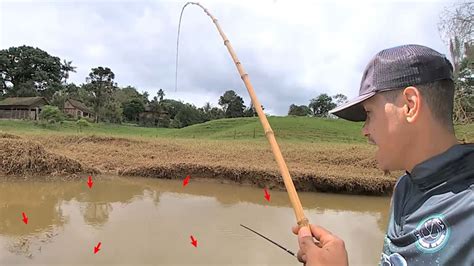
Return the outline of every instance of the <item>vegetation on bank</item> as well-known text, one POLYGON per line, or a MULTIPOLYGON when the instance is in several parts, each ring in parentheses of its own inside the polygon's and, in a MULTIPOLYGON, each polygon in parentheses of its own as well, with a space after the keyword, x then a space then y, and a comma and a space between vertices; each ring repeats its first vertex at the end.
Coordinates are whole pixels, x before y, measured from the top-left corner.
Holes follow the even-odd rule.
MULTIPOLYGON (((91 123, 86 126, 76 122, 66 121, 60 124, 44 125, 30 121, 14 120, 0 120, 0 131, 18 134, 67 134, 102 135, 124 137, 167 138, 189 138, 229 140, 235 139, 242 140, 265 140, 264 132, 257 117, 251 118, 220 119, 179 129, 139 127, 133 124, 123 124, 91 123)), ((329 119, 305 117, 289 117, 272 117, 268 118, 278 140, 305 142, 312 142, 365 143, 366 139, 361 134, 362 123, 356 123, 338 119, 329 119)), ((474 124, 455 125, 456 134, 459 139, 465 142, 474 142, 474 124)))
MULTIPOLYGON (((75 175, 77 179, 91 171, 107 174, 133 175, 160 178, 181 178, 189 174, 218 180, 278 189, 284 189, 283 182, 278 172, 276 164, 259 122, 256 118, 240 118, 236 119, 221 119, 180 129, 152 128, 137 127, 133 125, 100 124, 92 124, 82 127, 74 122, 58 123, 46 126, 29 121, 0 120, 0 147, 4 157, 0 166, 0 173, 6 174, 11 173, 25 176, 58 174, 75 175)), ((379 170, 373 156, 375 147, 366 143, 360 132, 361 123, 353 123, 342 120, 309 118, 305 117, 269 117, 270 122, 275 132, 296 187, 302 191, 324 191, 342 193, 381 195, 390 194, 397 177, 402 173, 392 173, 388 175, 379 170)), ((474 128, 471 124, 456 127, 458 137, 470 142, 474 140, 474 128)))

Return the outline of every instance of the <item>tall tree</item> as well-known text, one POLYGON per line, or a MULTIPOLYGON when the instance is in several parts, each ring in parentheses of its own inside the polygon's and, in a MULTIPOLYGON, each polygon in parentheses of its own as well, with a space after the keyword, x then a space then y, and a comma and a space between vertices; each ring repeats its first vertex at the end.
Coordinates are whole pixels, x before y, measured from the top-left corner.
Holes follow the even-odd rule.
POLYGON ((159 102, 158 106, 164 113, 168 114, 168 115, 170 119, 174 119, 175 117, 179 112, 181 110, 185 107, 185 104, 180 101, 178 101, 170 99, 164 99, 163 101, 159 102))
POLYGON ((451 58, 454 68, 455 85, 454 108, 454 121, 458 123, 471 123, 474 119, 474 85, 472 81, 474 73, 474 60, 473 56, 474 44, 474 33, 473 29, 474 21, 474 2, 464 1, 449 6, 441 13, 438 28, 443 40, 449 48, 451 58))
POLYGON ((225 116, 225 114, 223 110, 217 107, 212 107, 210 103, 209 102, 205 102, 207 103, 201 108, 200 108, 204 114, 205 119, 206 121, 218 119, 226 117, 225 116))
POLYGON ((139 114, 145 110, 143 102, 142 102, 138 99, 132 99, 131 101, 125 102, 122 106, 123 110, 123 114, 126 120, 130 121, 137 122, 139 117, 139 114))
POLYGON ((343 94, 337 94, 332 97, 335 102, 336 105, 340 105, 346 103, 347 101, 347 96, 346 96, 343 94))
POLYGON ((243 117, 244 113, 245 107, 243 99, 239 96, 232 90, 228 90, 221 96, 220 96, 218 104, 221 105, 224 111, 226 119, 227 118, 243 117))
POLYGON ((64 67, 59 58, 51 55, 41 49, 28 46, 22 46, 18 47, 12 47, 8 49, 0 50, 0 96, 8 97, 11 96, 43 96, 50 100, 55 91, 61 89, 61 81, 65 75, 64 67))
POLYGON ((69 77, 69 72, 76 72, 76 68, 78 67, 72 66, 72 61, 63 60, 63 64, 61 66, 61 73, 64 80, 64 83, 67 84, 67 80, 68 80, 70 76, 69 77))
POLYGON ((69 97, 69 96, 68 92, 64 89, 63 89, 55 92, 52 97, 50 102, 51 104, 52 105, 57 107, 61 110, 63 110, 65 102, 66 102, 69 97))
POLYGON ((185 104, 176 115, 173 120, 172 126, 175 127, 180 128, 199 123, 201 123, 205 121, 205 117, 204 113, 191 104, 185 104))
POLYGON ((206 113, 210 112, 210 111, 212 108, 211 104, 208 102, 207 101, 203 107, 202 107, 204 112, 206 113))
POLYGON ((318 97, 311 99, 309 106, 313 114, 313 116, 320 117, 327 117, 330 110, 336 107, 336 104, 332 101, 332 97, 328 96, 327 94, 323 93, 318 96, 318 97))
POLYGON ((449 46, 452 58, 452 62, 454 63, 456 72, 459 71, 459 65, 462 59, 457 56, 463 55, 465 50, 463 46, 467 43, 472 45, 474 37, 474 2, 470 1, 463 1, 454 4, 450 4, 449 7, 445 8, 440 15, 438 26, 439 31, 444 42, 449 46))
POLYGON ((288 115, 299 116, 307 116, 311 114, 311 110, 308 106, 304 105, 300 105, 300 106, 293 104, 291 104, 289 108, 288 115))
POLYGON ((161 89, 159 89, 157 93, 158 97, 160 102, 164 100, 163 99, 165 95, 164 91, 161 89))
MULTIPOLYGON (((91 93, 92 99, 93 108, 96 115, 96 122, 99 122, 102 117, 106 112, 111 113, 115 116, 115 111, 105 110, 104 106, 108 105, 110 107, 114 107, 116 105, 108 102, 112 102, 112 94, 116 89, 116 85, 114 82, 115 75, 110 68, 100 66, 96 68, 92 68, 88 78, 86 78, 87 83, 85 89, 91 93)), ((113 120, 117 120, 115 117, 113 120)))
POLYGON ((142 96, 144 100, 144 104, 150 103, 149 102, 149 96, 150 96, 148 92, 146 91, 142 91, 142 96))

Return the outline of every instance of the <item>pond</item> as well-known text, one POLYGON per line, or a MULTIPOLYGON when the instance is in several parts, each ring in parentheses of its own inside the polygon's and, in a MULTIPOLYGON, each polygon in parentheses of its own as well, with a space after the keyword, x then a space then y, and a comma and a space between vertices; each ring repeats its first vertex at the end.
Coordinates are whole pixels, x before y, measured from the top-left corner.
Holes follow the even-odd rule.
MULTIPOLYGON (((240 224, 246 225, 296 253, 298 249, 296 236, 291 233, 291 226, 297 223, 285 191, 269 191, 271 198, 270 203, 265 199, 263 189, 231 184, 222 184, 207 180, 196 180, 192 178, 187 186, 183 187, 182 180, 168 180, 107 176, 95 181, 91 190, 85 180, 74 182, 0 182, 0 265, 21 264, 25 265, 54 264, 78 265, 89 264, 216 265, 301 265, 295 258, 267 241, 241 227, 240 224), (23 211, 28 218, 28 225, 21 220, 23 211), (191 235, 197 242, 197 248, 191 244, 191 235), (100 250, 94 255, 94 248, 100 243, 100 250)), ((322 225, 345 240, 351 265, 377 264, 382 250, 383 238, 387 223, 390 198, 329 194, 325 193, 301 192, 300 197, 306 215, 311 223, 322 225)))

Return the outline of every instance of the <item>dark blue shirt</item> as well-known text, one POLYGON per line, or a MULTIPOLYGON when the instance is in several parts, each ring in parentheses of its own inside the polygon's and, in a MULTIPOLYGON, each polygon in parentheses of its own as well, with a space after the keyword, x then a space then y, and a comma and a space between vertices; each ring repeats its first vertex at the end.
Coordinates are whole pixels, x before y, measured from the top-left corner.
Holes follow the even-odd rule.
POLYGON ((452 147, 443 153, 433 157, 415 166, 411 173, 406 173, 397 182, 392 200, 391 212, 380 265, 474 265, 474 144, 460 144, 452 147))

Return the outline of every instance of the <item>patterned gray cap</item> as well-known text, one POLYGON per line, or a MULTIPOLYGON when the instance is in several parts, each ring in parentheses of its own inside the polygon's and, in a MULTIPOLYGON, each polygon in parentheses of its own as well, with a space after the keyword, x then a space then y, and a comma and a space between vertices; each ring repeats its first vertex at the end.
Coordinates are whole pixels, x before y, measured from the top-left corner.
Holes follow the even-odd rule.
POLYGON ((383 50, 377 54, 369 63, 366 68, 360 85, 359 96, 337 107, 329 112, 341 118, 353 121, 365 121, 366 117, 365 111, 361 103, 375 95, 377 92, 393 90, 400 88, 433 82, 439 80, 449 79, 453 80, 453 69, 451 64, 445 56, 430 48, 424 46, 411 44, 391 48, 383 50))

